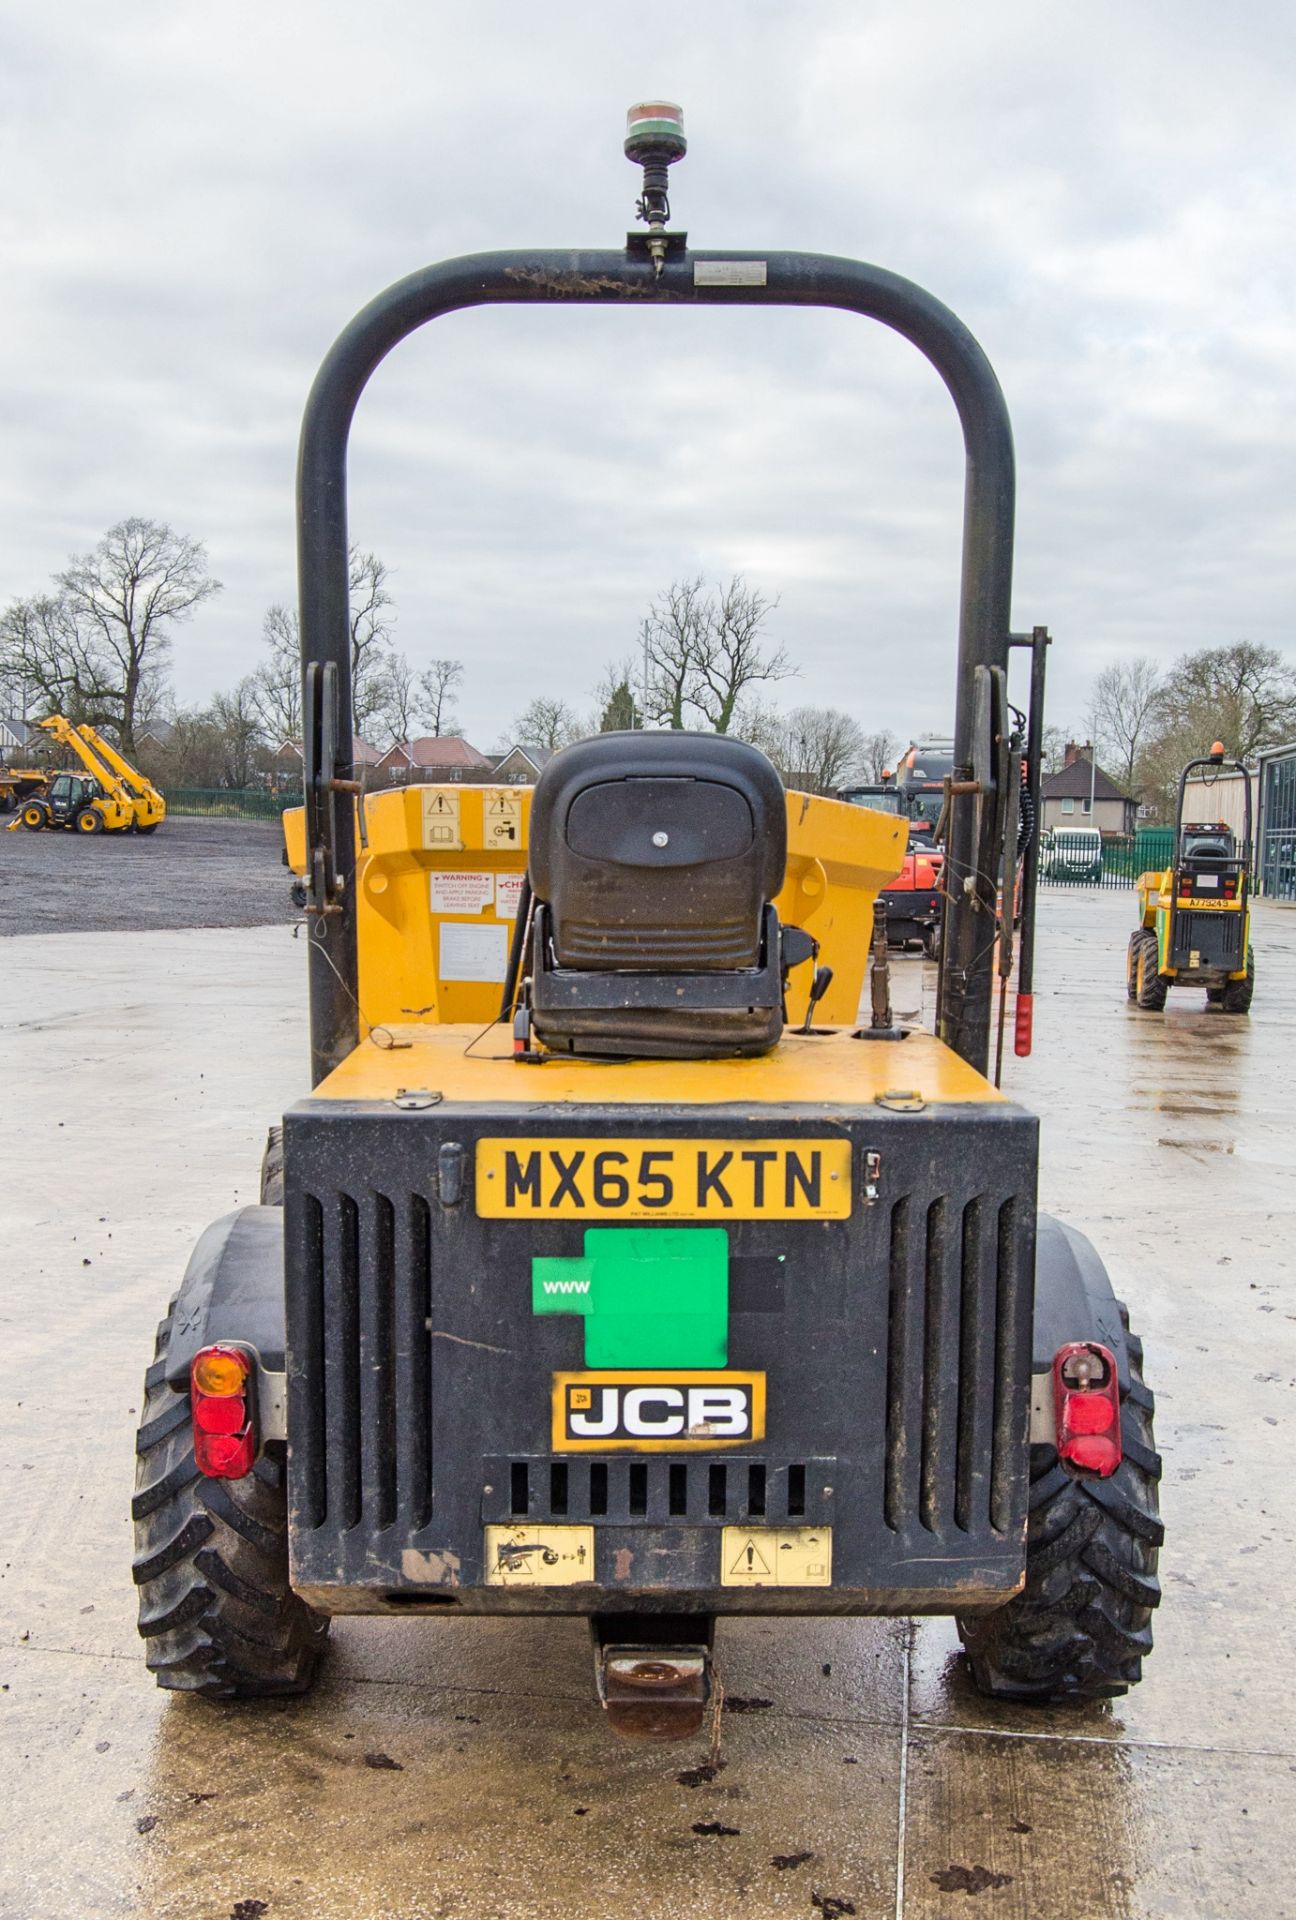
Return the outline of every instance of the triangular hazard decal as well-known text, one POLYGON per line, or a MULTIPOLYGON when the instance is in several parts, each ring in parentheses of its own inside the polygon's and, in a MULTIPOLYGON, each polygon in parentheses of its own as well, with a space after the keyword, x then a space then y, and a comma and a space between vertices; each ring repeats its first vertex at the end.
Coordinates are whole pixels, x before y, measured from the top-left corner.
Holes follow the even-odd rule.
POLYGON ((754 1539, 750 1537, 744 1543, 729 1570, 731 1575, 740 1575, 772 1577, 771 1570, 754 1539))

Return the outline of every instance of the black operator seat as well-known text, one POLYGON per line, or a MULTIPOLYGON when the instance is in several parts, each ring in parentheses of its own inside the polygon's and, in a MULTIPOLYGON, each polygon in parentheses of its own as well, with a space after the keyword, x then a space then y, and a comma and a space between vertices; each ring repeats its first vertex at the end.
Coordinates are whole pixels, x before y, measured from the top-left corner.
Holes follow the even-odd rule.
POLYGON ((1194 872, 1209 872, 1237 861, 1236 841, 1232 830, 1222 823, 1188 825, 1183 829, 1182 854, 1184 865, 1194 872))
POLYGON ((760 750, 724 736, 636 731, 602 734, 563 750, 547 765, 536 784, 531 813, 529 875, 536 906, 532 959, 532 1006, 536 1034, 550 1049, 616 1056, 702 1057, 766 1051, 782 1030, 782 955, 774 898, 783 885, 786 863, 786 808, 781 778, 760 750))

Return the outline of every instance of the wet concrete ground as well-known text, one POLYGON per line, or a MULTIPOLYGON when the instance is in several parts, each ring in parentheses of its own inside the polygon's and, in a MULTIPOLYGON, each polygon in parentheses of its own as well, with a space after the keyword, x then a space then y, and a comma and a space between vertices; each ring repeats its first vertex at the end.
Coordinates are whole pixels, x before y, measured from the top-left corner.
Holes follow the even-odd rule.
POLYGON ((88 839, 68 831, 7 831, 11 819, 0 817, 0 936, 74 932, 257 926, 290 921, 295 915, 290 900, 291 876, 282 865, 283 836, 278 822, 171 815, 154 834, 112 833, 88 839))
MULTIPOLYGON (((857 1916, 1281 1920, 1296 1913, 1296 1626, 1296 1484, 1284 1443, 1296 1440, 1296 1186, 1290 1173, 1296 1111, 1296 913, 1257 911, 1258 988, 1250 1019, 1227 1019, 1187 994, 1158 1019, 1126 1007, 1122 963, 1133 897, 1082 892, 1044 895, 1036 1058, 1010 1066, 1011 1086, 1045 1115, 1041 1201, 1096 1237, 1144 1335, 1165 1463, 1164 1599, 1144 1686, 1111 1706, 1027 1713, 983 1704, 967 1685, 944 1622, 729 1623, 717 1638, 726 1687, 752 1708, 726 1717, 723 1772, 690 1786, 701 1748, 639 1749, 611 1738, 591 1701, 586 1639, 576 1622, 338 1621, 322 1687, 306 1701, 227 1709, 155 1692, 135 1637, 128 1509, 137 1392, 153 1329, 202 1224, 253 1194, 264 1125, 306 1085, 303 956, 286 929, 47 936, 0 942, 0 1076, 8 1117, 0 1308, 0 1471, 5 1518, 0 1587, 0 1914, 30 1920, 122 1914, 204 1920, 550 1920, 550 1916, 857 1916)), ((917 1007, 924 974, 915 960, 898 983, 897 1004, 917 1007)))

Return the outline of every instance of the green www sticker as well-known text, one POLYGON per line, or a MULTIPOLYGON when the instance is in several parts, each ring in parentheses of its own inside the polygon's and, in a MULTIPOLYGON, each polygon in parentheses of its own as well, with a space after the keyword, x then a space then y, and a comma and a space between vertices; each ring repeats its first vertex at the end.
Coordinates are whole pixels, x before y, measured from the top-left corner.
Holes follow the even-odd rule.
POLYGON ((532 1304, 534 1312, 575 1314, 585 1317, 584 1365, 589 1368, 722 1367, 727 1364, 728 1302, 728 1232, 722 1228, 590 1228, 585 1231, 582 1259, 535 1258, 532 1262, 532 1304))

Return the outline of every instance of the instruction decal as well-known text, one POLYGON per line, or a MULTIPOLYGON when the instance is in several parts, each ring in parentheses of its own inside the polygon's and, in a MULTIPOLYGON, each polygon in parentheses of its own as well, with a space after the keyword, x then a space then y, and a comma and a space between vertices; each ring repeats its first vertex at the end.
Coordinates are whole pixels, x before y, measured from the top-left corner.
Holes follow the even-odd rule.
POLYGON ((516 792, 506 789, 486 788, 483 792, 483 817, 484 845, 488 848, 521 849, 523 845, 522 828, 522 796, 516 792))
POLYGON ((501 917, 516 918, 525 877, 523 872, 499 872, 496 876, 496 911, 501 917))
POLYGON ((446 982, 503 983, 507 965, 508 928, 499 921, 478 925, 457 921, 442 921, 439 930, 439 978, 446 982))
POLYGON ((484 1530, 485 1578, 488 1585, 529 1587, 573 1585, 594 1580, 594 1528, 587 1525, 514 1525, 487 1525, 484 1530))
POLYGON ((427 787, 422 790, 422 835, 424 848, 442 851, 462 851, 460 812, 461 795, 437 788, 427 787))
POLYGON ((442 914, 479 914, 495 902, 495 875, 490 872, 471 872, 452 870, 435 870, 430 875, 432 913, 442 914))

